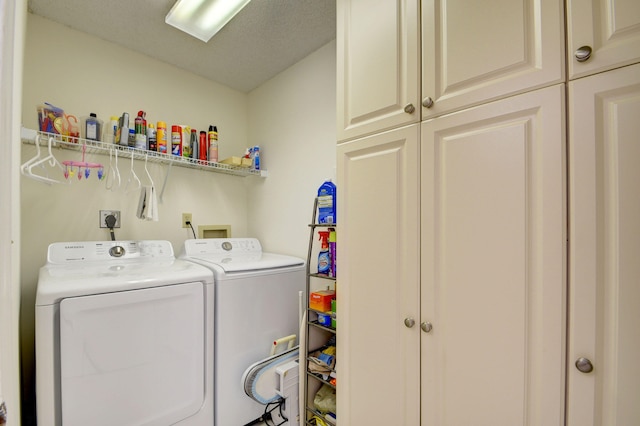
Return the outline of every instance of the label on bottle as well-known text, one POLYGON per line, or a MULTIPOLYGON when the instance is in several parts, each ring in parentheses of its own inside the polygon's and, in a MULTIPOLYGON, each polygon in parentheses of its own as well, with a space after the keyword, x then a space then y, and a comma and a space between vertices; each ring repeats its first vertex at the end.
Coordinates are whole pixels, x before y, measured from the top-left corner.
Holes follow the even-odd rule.
POLYGON ((152 151, 157 151, 157 135, 155 129, 151 128, 149 128, 147 133, 148 145, 148 149, 152 151))
POLYGON ((179 126, 172 126, 171 141, 171 152, 173 155, 180 156, 182 155, 182 131, 179 126))
POLYGON ((167 154, 167 139, 166 128, 160 127, 158 127, 156 134, 157 151, 161 153, 167 154))

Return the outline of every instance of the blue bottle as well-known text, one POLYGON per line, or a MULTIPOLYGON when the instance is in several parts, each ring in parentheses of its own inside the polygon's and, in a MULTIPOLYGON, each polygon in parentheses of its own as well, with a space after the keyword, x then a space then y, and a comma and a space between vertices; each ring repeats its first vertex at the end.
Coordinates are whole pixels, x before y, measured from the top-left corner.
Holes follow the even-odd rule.
POLYGON ((318 223, 336 223, 336 185, 329 179, 318 188, 318 223))

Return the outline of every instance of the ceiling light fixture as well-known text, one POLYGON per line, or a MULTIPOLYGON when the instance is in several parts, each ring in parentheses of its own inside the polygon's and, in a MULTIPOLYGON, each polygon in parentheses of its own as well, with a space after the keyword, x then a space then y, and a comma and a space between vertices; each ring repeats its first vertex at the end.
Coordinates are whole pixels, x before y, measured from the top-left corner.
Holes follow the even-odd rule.
POLYGON ((243 8, 248 4, 250 0, 178 0, 166 16, 165 21, 166 23, 203 41, 207 42, 220 30, 243 8))

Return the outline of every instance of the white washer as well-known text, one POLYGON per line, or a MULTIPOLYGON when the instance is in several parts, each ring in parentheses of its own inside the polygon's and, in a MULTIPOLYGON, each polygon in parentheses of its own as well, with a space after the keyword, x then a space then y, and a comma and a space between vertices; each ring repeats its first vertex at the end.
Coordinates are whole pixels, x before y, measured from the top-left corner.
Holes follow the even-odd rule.
POLYGON ((304 298, 305 278, 305 263, 303 259, 284 255, 263 252, 260 242, 254 238, 215 238, 186 240, 180 257, 208 267, 213 271, 215 283, 215 405, 215 426, 241 426, 253 421, 264 413, 266 407, 248 397, 244 392, 242 377, 245 370, 252 364, 268 357, 274 340, 290 335, 299 333, 299 300, 301 292, 304 298))
POLYGON ((209 269, 175 258, 171 244, 167 241, 106 241, 90 242, 55 243, 49 246, 47 264, 40 269, 36 300, 36 394, 38 425, 194 425, 213 425, 213 275, 209 269))

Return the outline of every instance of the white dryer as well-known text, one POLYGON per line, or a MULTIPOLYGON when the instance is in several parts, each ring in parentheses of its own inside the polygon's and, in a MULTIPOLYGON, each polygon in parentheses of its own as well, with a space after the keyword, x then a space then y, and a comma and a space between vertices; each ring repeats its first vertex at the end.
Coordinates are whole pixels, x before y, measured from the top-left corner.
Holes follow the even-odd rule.
POLYGON ((268 357, 274 341, 283 337, 300 333, 300 297, 304 298, 305 280, 305 263, 303 259, 285 255, 263 252, 260 242, 254 238, 214 238, 210 239, 193 239, 185 241, 180 257, 205 266, 213 270, 215 285, 215 405, 215 426, 243 426, 260 417, 265 412, 265 406, 246 396, 241 376, 249 366, 268 357))
POLYGON ((106 241, 90 242, 53 243, 48 247, 47 264, 40 269, 36 300, 36 397, 38 425, 72 426, 77 425, 213 425, 213 275, 209 269, 175 258, 171 244, 167 241, 106 241))

